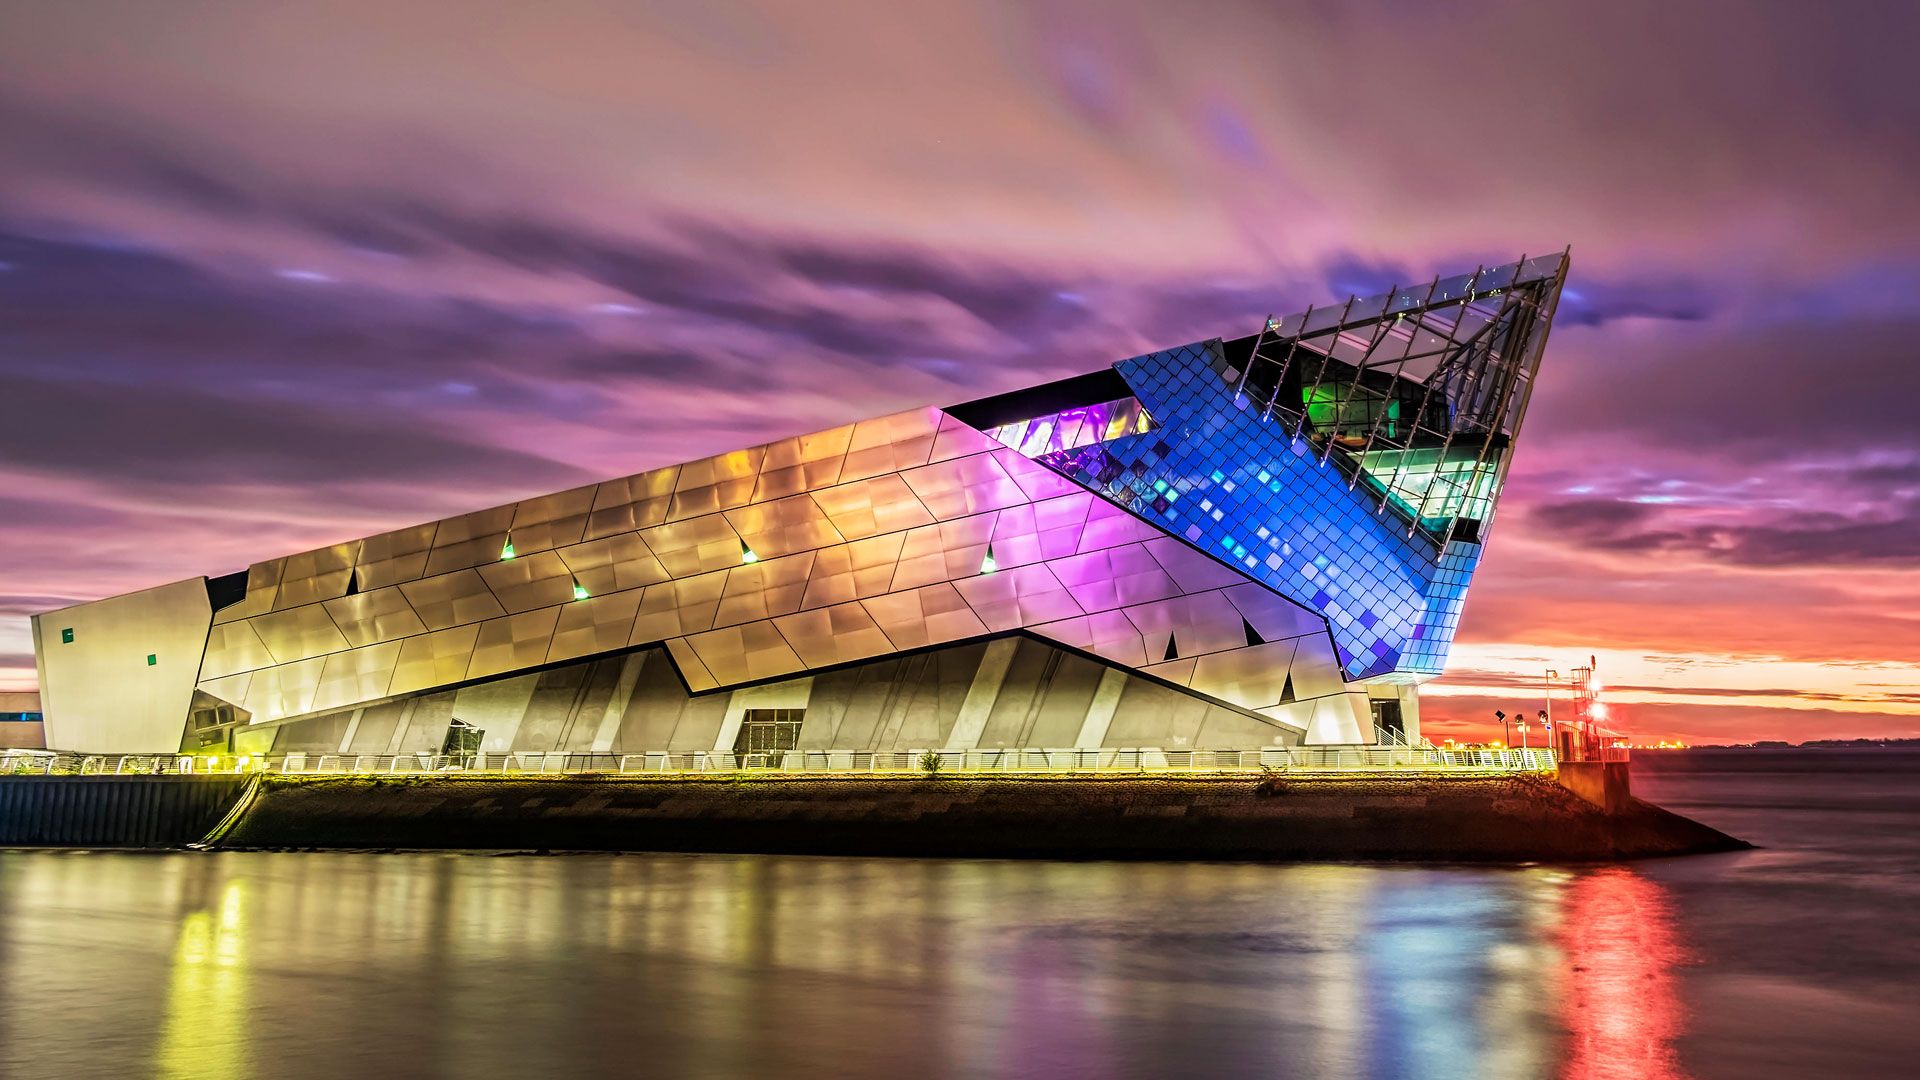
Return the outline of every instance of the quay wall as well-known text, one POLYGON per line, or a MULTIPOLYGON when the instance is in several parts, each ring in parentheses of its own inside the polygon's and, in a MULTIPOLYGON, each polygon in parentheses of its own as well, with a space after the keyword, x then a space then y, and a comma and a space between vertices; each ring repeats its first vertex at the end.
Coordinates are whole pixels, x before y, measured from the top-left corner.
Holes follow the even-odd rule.
POLYGON ((247 795, 248 777, 0 777, 0 845, 210 847, 247 849, 450 849, 540 851, 649 851, 1026 858, 1499 861, 1590 861, 1735 849, 1745 844, 1700 824, 1638 800, 1609 813, 1544 776, 1311 778, 1139 777, 1012 778, 453 776, 267 776, 247 795))
POLYGON ((245 776, 207 776, 169 775, 157 776, 0 776, 0 846, 129 847, 163 847, 184 845, 201 840, 233 806, 252 778, 245 776))
POLYGON ((1731 849, 1745 844, 1645 802, 1609 814, 1542 776, 1470 778, 1323 778, 1279 782, 1259 779, 1134 777, 877 779, 864 777, 752 778, 270 778, 220 843, 232 847, 683 851, 906 856, 1167 859, 1598 860, 1731 849))

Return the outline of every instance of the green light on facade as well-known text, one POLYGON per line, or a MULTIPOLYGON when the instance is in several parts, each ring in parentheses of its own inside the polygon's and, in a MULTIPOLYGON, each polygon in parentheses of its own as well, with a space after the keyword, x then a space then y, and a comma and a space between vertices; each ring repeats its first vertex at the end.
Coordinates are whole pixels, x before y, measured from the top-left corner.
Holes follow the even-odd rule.
POLYGON ((517 553, 509 534, 503 545, 500 556, 501 561, 511 560, 515 558, 517 553))
POLYGON ((575 579, 573 583, 572 595, 574 600, 583 600, 589 598, 590 594, 588 590, 575 579))
POLYGON ((997 569, 997 563, 993 551, 992 545, 990 543, 981 563, 980 572, 982 575, 994 573, 997 569))
POLYGON ((759 561, 759 556, 743 540, 741 543, 741 562, 744 564, 751 564, 759 561))
POLYGON ((61 632, 61 644, 68 644, 73 643, 75 639, 75 634, 73 628, 63 628, 61 632))
POLYGON ((157 666, 157 654, 147 654, 146 659, 147 666, 157 666))

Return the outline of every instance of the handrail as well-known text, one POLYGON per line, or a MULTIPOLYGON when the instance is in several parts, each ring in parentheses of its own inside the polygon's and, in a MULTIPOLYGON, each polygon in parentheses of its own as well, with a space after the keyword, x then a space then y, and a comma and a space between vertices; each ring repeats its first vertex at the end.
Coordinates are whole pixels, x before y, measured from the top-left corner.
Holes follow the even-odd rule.
MULTIPOLYGON (((1394 744, 1350 747, 1271 747, 1254 749, 1081 748, 1012 748, 873 750, 811 749, 737 754, 717 751, 614 753, 542 751, 442 754, 419 752, 393 755, 292 752, 279 755, 110 755, 0 750, 0 774, 65 775, 152 775, 277 773, 291 775, 386 775, 511 774, 560 775, 737 774, 1000 775, 1138 773, 1218 774, 1390 772, 1446 775, 1551 772, 1557 767, 1554 754, 1546 749, 1454 749, 1394 744)), ((1606 760, 1625 760, 1625 748, 1606 748, 1606 760)))

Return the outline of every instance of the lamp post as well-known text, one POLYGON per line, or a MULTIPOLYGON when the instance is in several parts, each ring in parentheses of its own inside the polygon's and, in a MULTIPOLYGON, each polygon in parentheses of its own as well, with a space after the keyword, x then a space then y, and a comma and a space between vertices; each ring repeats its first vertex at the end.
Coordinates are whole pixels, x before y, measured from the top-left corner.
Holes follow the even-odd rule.
POLYGON ((1502 710, 1495 710, 1496 720, 1503 724, 1503 746, 1510 743, 1510 730, 1508 726, 1507 714, 1502 710))

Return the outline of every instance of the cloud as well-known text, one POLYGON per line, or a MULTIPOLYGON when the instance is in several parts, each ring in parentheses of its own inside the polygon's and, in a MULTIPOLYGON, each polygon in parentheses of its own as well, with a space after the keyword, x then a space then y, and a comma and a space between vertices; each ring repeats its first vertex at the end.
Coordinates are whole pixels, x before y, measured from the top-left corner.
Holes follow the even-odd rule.
POLYGON ((1543 535, 1580 548, 1622 554, 1673 556, 1752 567, 1897 567, 1920 564, 1920 500, 1894 498, 1881 503, 1875 519, 1861 520, 1830 512, 1760 511, 1739 522, 1697 521, 1698 511, 1605 499, 1582 499, 1536 505, 1525 510, 1527 525, 1543 535))

